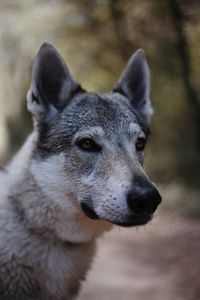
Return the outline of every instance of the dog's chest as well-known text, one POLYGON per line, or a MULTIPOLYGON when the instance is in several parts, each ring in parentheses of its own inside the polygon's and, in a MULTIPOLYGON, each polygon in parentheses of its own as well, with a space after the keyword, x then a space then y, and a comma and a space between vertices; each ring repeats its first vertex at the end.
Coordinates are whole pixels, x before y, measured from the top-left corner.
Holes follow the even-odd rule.
POLYGON ((95 244, 91 243, 76 245, 65 243, 67 244, 60 247, 52 245, 48 247, 48 251, 43 253, 40 257, 40 262, 39 262, 41 270, 42 270, 41 283, 45 290, 45 294, 47 294, 49 299, 59 300, 64 298, 68 299, 72 299, 78 291, 80 286, 80 282, 84 279, 92 261, 92 258, 94 254, 94 245, 95 244))

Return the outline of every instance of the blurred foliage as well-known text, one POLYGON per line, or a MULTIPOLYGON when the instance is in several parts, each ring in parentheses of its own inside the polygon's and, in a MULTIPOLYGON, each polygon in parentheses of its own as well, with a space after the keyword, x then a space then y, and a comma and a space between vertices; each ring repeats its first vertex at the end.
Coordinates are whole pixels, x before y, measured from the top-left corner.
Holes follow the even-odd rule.
POLYGON ((156 180, 164 184, 172 182, 182 183, 198 188, 200 176, 200 53, 200 2, 196 0, 75 0, 34 0, 30 1, 22 0, 1 0, 0 5, 0 97, 0 132, 2 139, 0 146, 2 162, 7 160, 20 145, 31 128, 30 119, 25 109, 25 96, 29 86, 32 61, 40 45, 45 41, 52 43, 58 48, 76 77, 87 90, 97 90, 102 92, 111 90, 121 71, 131 54, 138 48, 144 48, 149 62, 152 76, 152 97, 155 113, 152 124, 152 134, 147 152, 146 163, 149 174, 156 180))

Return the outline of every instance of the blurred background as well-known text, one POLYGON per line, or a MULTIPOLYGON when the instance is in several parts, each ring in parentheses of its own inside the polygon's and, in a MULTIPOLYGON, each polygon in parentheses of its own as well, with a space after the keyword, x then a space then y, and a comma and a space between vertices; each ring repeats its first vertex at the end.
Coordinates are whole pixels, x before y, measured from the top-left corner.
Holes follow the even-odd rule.
POLYGON ((105 92, 111 90, 130 55, 138 48, 144 48, 151 70, 151 97, 155 112, 152 123, 152 133, 146 155, 146 168, 149 175, 159 186, 163 196, 163 204, 154 221, 143 229, 122 230, 117 228, 101 240, 97 258, 81 293, 79 299, 167 300, 200 300, 200 294, 200 168, 200 0, 194 0, 31 0, 0 0, 0 164, 4 165, 19 148, 32 128, 31 119, 26 110, 26 93, 29 88, 32 62, 41 44, 46 41, 52 43, 64 57, 74 76, 87 90, 105 92))

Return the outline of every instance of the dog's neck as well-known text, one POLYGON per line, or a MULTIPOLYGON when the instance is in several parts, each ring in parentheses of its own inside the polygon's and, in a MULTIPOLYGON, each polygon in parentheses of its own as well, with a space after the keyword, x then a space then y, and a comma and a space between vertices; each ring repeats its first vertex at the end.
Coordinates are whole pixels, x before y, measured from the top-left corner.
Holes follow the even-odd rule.
POLYGON ((67 187, 53 180, 54 176, 52 176, 53 169, 60 162, 54 160, 59 158, 51 158, 51 170, 48 161, 39 163, 34 161, 32 158, 32 150, 38 134, 35 131, 27 140, 27 141, 8 167, 8 178, 12 193, 11 197, 16 201, 23 211, 26 221, 31 228, 36 230, 45 230, 54 233, 56 237, 65 242, 78 243, 88 242, 98 237, 105 231, 111 229, 111 224, 105 221, 101 220, 94 221, 88 218, 82 211, 76 199, 73 198, 73 192, 67 189, 67 187), (41 164, 46 164, 45 166, 41 164))

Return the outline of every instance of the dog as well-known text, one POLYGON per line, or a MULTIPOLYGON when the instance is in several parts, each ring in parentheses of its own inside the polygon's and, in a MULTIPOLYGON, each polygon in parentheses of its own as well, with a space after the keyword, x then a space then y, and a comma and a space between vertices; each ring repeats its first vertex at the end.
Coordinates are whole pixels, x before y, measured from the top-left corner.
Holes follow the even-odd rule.
POLYGON ((149 122, 153 111, 149 97, 149 69, 143 50, 139 49, 133 54, 112 91, 106 94, 86 92, 74 79, 61 56, 52 45, 46 43, 41 46, 34 63, 31 86, 27 96, 27 106, 33 117, 34 129, 21 149, 10 163, 0 173, 1 190, 0 203, 0 300, 72 300, 77 296, 81 283, 90 267, 95 253, 95 240, 106 231, 110 230, 113 224, 127 227, 143 225, 152 219, 153 214, 162 200, 158 190, 148 177, 143 168, 144 149, 149 135, 149 122))

